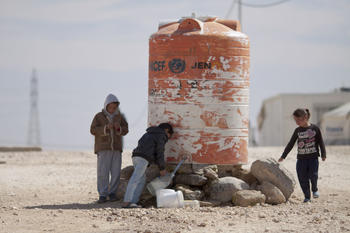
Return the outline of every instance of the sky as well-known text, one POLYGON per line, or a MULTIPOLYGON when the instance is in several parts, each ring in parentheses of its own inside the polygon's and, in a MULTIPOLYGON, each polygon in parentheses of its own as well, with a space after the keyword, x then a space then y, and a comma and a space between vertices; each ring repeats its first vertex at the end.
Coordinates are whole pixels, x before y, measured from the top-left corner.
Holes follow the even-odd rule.
MULTIPOLYGON (((169 20, 177 20, 184 16, 190 16, 193 12, 198 16, 217 16, 221 18, 237 19, 237 5, 229 15, 227 14, 233 0, 179 0, 175 1, 157 0, 138 1, 132 0, 0 0, 0 146, 25 146, 27 141, 30 106, 29 94, 31 73, 33 68, 37 69, 39 97, 39 113, 41 144, 46 149, 79 150, 91 150, 93 146, 93 137, 89 132, 91 122, 95 114, 102 109, 105 96, 110 93, 117 95, 121 103, 120 107, 129 122, 130 133, 125 137, 125 149, 133 149, 147 127, 148 40, 151 34, 156 32, 159 22, 169 20)), ((250 122, 254 127, 263 99, 283 93, 308 93, 329 92, 342 86, 350 86, 350 1, 346 0, 291 0, 279 5, 265 8, 242 7, 242 17, 243 32, 249 36, 251 61, 250 76, 250 122)), ((278 0, 243 0, 244 3, 253 4, 273 3, 278 0)))

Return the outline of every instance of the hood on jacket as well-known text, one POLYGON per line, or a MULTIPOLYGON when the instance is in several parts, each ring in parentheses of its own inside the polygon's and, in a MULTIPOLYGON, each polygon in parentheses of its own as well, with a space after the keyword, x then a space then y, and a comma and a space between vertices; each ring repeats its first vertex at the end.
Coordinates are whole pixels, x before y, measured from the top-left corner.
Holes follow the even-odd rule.
POLYGON ((165 130, 161 128, 154 126, 152 126, 148 128, 147 127, 146 132, 151 133, 156 133, 163 134, 161 133, 165 134, 165 130))
POLYGON ((114 102, 120 103, 118 99, 115 95, 111 94, 109 94, 106 98, 104 104, 104 110, 107 111, 107 105, 111 103, 115 103, 114 102))
POLYGON ((163 135, 167 138, 165 139, 168 140, 168 137, 164 129, 154 126, 147 128, 146 131, 147 133, 158 134, 165 134, 163 135))

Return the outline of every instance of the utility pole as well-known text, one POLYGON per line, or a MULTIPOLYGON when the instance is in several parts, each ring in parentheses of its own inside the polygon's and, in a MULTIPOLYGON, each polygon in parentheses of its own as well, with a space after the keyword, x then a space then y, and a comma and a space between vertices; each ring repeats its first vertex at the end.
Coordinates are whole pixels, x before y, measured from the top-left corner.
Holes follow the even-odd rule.
POLYGON ((242 6, 254 8, 263 8, 276 6, 284 3, 289 1, 291 0, 279 0, 271 3, 259 4, 251 4, 243 2, 241 1, 243 0, 233 0, 229 9, 227 13, 225 19, 229 18, 230 15, 234 8, 237 2, 238 6, 238 19, 240 23, 241 27, 241 31, 243 31, 242 28, 243 28, 242 17, 242 6))
POLYGON ((242 15, 242 0, 238 0, 238 19, 241 27, 241 31, 243 31, 242 15))
POLYGON ((38 83, 37 74, 35 69, 33 69, 32 72, 30 83, 30 114, 28 131, 28 135, 27 142, 29 146, 40 146, 41 142, 40 141, 40 134, 39 121, 38 100, 38 83))

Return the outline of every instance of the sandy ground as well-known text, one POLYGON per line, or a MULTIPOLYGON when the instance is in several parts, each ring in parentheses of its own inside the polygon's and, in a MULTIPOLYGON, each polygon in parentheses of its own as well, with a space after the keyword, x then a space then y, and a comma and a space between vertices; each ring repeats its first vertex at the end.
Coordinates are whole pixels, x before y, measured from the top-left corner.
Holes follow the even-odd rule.
MULTIPOLYGON (((232 206, 218 207, 203 207, 199 209, 184 208, 180 209, 120 209, 120 202, 102 204, 95 204, 97 196, 96 185, 96 156, 91 152, 72 152, 54 151, 32 152, 17 152, 0 153, 0 160, 7 163, 0 163, 0 232, 140 232, 144 233, 165 232, 350 232, 350 147, 327 147, 328 157, 327 162, 320 162, 319 176, 319 188, 321 197, 307 204, 302 203, 303 197, 298 184, 296 190, 288 202, 279 206, 263 205, 245 208, 232 206)), ((259 158, 268 157, 278 158, 284 148, 249 148, 249 159, 250 163, 259 158)), ((296 177, 295 166, 295 150, 290 155, 283 163, 296 177)), ((130 164, 130 152, 123 152, 123 166, 130 164)))

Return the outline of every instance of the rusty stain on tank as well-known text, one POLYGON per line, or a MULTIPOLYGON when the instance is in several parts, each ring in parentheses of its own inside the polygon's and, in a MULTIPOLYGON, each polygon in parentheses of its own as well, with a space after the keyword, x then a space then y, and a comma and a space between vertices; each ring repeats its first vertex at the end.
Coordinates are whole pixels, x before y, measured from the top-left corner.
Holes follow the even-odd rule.
POLYGON ((249 88, 249 41, 247 36, 240 32, 239 22, 232 20, 224 20, 214 17, 204 17, 200 18, 183 18, 178 21, 160 25, 158 31, 149 38, 149 92, 148 125, 156 125, 162 122, 169 122, 173 124, 175 132, 172 140, 167 143, 165 154, 168 162, 178 162, 180 155, 185 153, 191 155, 186 162, 192 163, 215 164, 239 164, 247 162, 248 132, 249 120, 248 116, 249 88))

